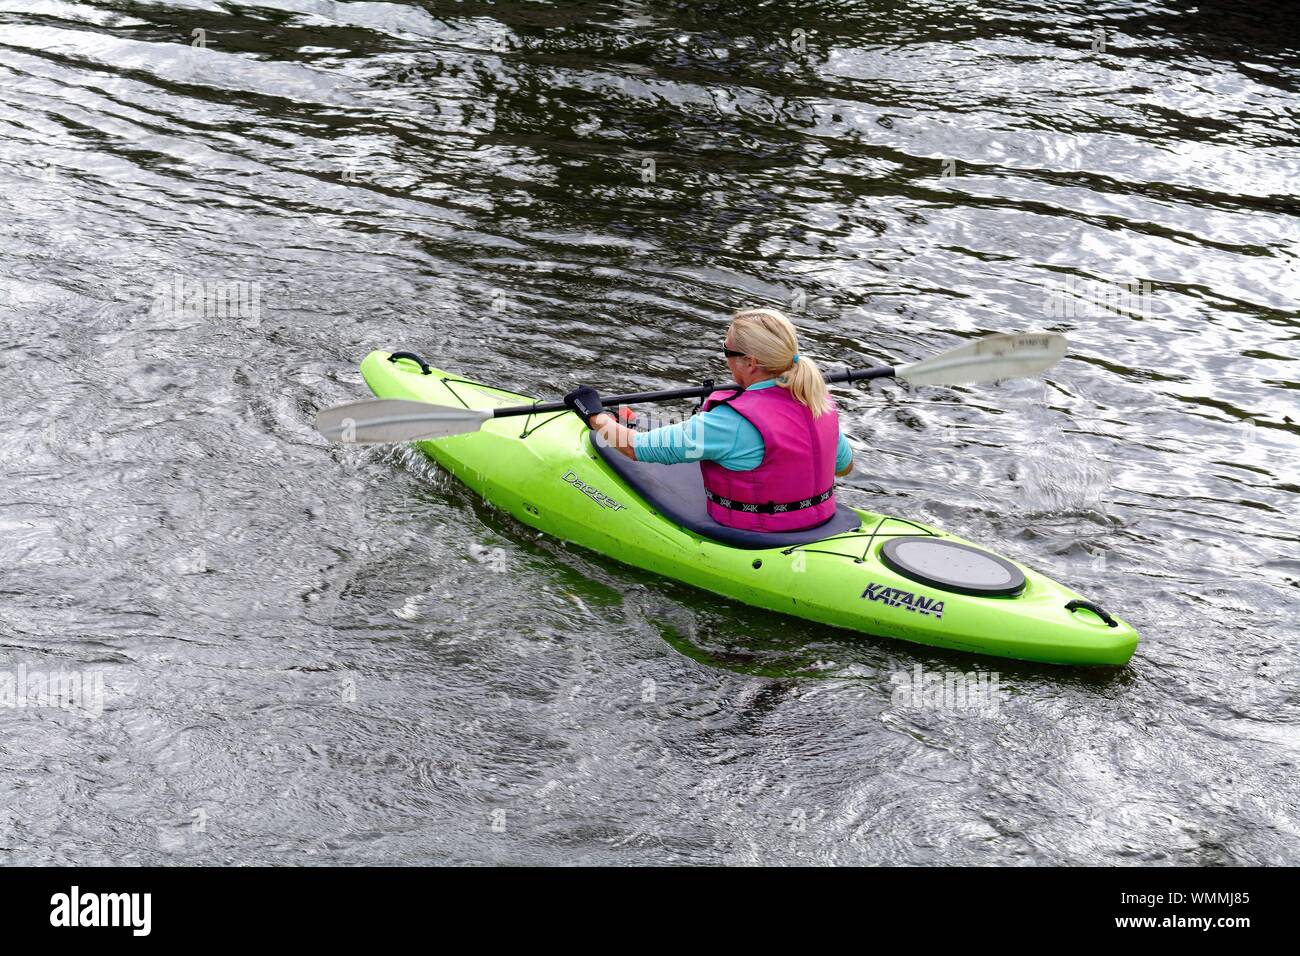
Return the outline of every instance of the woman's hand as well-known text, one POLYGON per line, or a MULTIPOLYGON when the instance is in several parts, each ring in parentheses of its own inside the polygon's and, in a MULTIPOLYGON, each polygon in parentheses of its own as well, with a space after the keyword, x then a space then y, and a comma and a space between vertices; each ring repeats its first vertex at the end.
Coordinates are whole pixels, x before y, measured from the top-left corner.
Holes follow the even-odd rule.
POLYGON ((575 412, 590 427, 595 427, 594 422, 595 417, 604 414, 604 409, 598 392, 595 388, 583 385, 565 395, 564 400, 565 405, 575 412))
POLYGON ((633 445, 635 432, 621 424, 616 418, 605 411, 597 390, 589 386, 580 386, 564 396, 564 403, 572 410, 593 430, 600 434, 606 443, 627 457, 635 460, 635 451, 633 445))

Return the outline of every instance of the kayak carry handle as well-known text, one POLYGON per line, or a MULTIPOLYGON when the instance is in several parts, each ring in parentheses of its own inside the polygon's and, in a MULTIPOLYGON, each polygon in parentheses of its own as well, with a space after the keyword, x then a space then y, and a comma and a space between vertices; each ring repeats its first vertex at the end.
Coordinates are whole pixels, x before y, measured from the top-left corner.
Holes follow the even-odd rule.
POLYGON ((401 359, 405 359, 413 361, 418 364, 423 375, 428 375, 432 374, 431 367, 418 355, 412 352, 405 351, 393 352, 388 358, 388 361, 394 363, 401 359))
POLYGON ((1084 600, 1072 600, 1065 605, 1066 609, 1071 612, 1081 608, 1091 611, 1103 620, 1109 627, 1114 628, 1119 626, 1113 617, 1098 605, 1092 602, 1084 600))

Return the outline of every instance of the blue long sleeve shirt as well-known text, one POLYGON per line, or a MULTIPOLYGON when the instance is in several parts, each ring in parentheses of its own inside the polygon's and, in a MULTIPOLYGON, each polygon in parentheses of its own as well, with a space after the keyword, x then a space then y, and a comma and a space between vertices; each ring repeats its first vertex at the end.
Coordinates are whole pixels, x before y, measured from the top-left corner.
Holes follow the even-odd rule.
MULTIPOLYGON (((754 425, 729 406, 723 405, 695 415, 686 421, 636 434, 633 440, 637 460, 666 464, 705 460, 713 461, 732 471, 751 471, 761 464, 766 451, 761 433, 754 425)), ((852 449, 842 433, 838 437, 835 471, 843 471, 852 461, 852 449)), ((753 384, 750 389, 778 387, 775 379, 753 384)))

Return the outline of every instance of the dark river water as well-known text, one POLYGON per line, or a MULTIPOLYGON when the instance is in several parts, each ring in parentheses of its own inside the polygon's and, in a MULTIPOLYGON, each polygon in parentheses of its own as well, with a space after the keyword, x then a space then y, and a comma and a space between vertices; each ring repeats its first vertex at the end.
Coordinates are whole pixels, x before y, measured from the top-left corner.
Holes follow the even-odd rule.
POLYGON ((0 449, 0 679, 71 673, 83 682, 74 707, 0 694, 0 863, 553 864, 1271 864, 1300 862, 1300 531, 1300 374, 1300 35, 1289 3, 1212 2, 394 3, 320 0, 0 0, 0 449), (1143 637, 1123 670, 1071 670, 937 652, 751 610, 535 535, 408 449, 330 447, 312 428, 316 408, 367 396, 356 365, 371 348, 412 348, 441 366, 549 398, 583 381, 607 390, 680 386, 723 374, 718 347, 731 309, 760 302, 785 309, 802 330, 804 352, 832 366, 911 362, 988 331, 1053 328, 1071 336, 1070 356, 1041 380, 939 389, 884 383, 837 392, 859 467, 841 490, 846 502, 934 523, 1015 557, 1123 614, 1143 637), (1001 703, 988 711, 912 706, 893 692, 914 668, 941 675, 996 671, 1001 703), (229 309, 179 308, 176 288, 225 288, 229 309))

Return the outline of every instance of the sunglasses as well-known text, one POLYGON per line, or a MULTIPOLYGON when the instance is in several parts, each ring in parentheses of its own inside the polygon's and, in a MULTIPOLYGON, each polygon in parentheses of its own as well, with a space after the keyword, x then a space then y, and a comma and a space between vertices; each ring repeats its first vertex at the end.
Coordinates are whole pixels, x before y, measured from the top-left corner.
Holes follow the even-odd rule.
POLYGON ((725 357, 730 358, 734 358, 745 357, 746 353, 731 349, 724 346, 723 351, 725 357))

